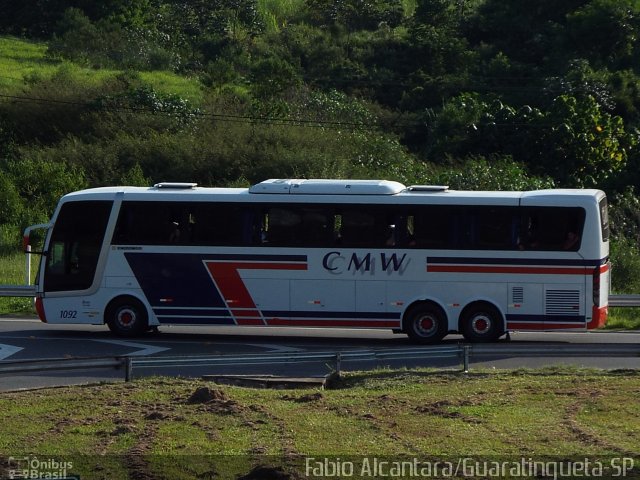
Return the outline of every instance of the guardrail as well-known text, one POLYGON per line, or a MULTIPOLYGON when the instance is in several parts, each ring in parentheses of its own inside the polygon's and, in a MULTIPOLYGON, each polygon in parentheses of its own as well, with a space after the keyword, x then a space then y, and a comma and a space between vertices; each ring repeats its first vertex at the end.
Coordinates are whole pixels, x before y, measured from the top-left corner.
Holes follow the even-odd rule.
POLYGON ((614 295, 609 295, 609 306, 614 307, 640 307, 640 295, 634 294, 618 294, 614 295))
POLYGON ((58 371, 113 368, 116 369, 126 369, 130 357, 96 357, 94 358, 79 358, 49 359, 26 360, 12 361, 0 361, 0 375, 4 375, 28 373, 46 371, 58 371))
POLYGON ((36 287, 33 285, 0 285, 0 297, 34 297, 36 292, 36 287))
POLYGON ((342 362, 349 361, 363 361, 411 359, 424 358, 449 358, 458 357, 465 372, 469 371, 469 361, 471 346, 467 345, 432 347, 418 347, 397 349, 345 351, 339 352, 300 352, 281 354, 258 354, 191 357, 140 357, 132 358, 130 362, 130 377, 134 376, 132 370, 137 367, 141 368, 148 367, 156 368, 184 366, 229 366, 252 365, 267 365, 293 363, 315 363, 322 362, 329 363, 335 372, 340 373, 342 362))
POLYGON ((123 357, 50 359, 0 362, 0 375, 6 375, 50 371, 101 369, 123 369, 125 382, 134 378, 134 369, 145 368, 166 368, 186 366, 193 367, 211 367, 284 364, 291 363, 326 363, 329 368, 337 373, 341 372, 343 362, 368 361, 382 361, 408 359, 458 358, 463 372, 468 373, 471 357, 494 357, 509 356, 532 357, 574 357, 578 356, 595 357, 640 357, 640 345, 630 344, 619 344, 614 346, 593 344, 575 345, 540 345, 536 346, 492 345, 471 345, 459 344, 454 346, 416 347, 371 350, 308 352, 295 352, 283 354, 255 354, 179 357, 160 356, 156 357, 123 357))

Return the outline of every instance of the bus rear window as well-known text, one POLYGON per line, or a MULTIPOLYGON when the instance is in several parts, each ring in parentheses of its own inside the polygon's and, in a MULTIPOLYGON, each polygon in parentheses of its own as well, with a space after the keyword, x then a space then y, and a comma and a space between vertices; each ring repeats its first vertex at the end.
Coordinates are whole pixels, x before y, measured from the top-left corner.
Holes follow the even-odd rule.
POLYGON ((609 239, 610 229, 609 225, 608 210, 607 200, 606 197, 599 201, 599 205, 601 228, 602 238, 603 242, 607 242, 609 239))

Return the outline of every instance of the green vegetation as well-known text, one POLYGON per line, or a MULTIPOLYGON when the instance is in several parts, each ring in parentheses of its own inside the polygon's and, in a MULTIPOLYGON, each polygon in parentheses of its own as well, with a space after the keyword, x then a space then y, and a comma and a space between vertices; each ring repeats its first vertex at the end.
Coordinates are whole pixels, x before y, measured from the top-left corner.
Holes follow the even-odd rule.
POLYGON ((84 478, 177 478, 205 478, 213 470, 222 478, 235 478, 259 464, 304 472, 305 456, 338 456, 346 460, 379 455, 391 460, 416 457, 421 460, 467 456, 499 458, 578 459, 589 457, 629 456, 637 458, 637 446, 640 441, 640 403, 627 401, 640 389, 638 373, 551 369, 541 370, 463 374, 422 371, 384 371, 350 374, 334 390, 316 391, 284 390, 255 390, 238 387, 224 387, 196 380, 146 379, 127 384, 76 387, 0 394, 0 452, 15 457, 32 454, 42 458, 51 456, 73 462, 73 472, 84 478))
POLYGON ((413 184, 446 183, 459 188, 528 189, 548 186, 601 188, 610 198, 614 249, 614 286, 617 292, 637 291, 640 274, 638 189, 640 185, 640 51, 636 39, 640 33, 640 4, 635 0, 584 0, 563 3, 543 2, 534 10, 525 0, 371 0, 252 0, 222 1, 112 0, 96 3, 74 0, 41 0, 37 5, 15 2, 3 8, 0 31, 0 252, 13 251, 24 226, 48 219, 60 194, 80 188, 111 184, 147 184, 160 181, 196 181, 204 185, 244 185, 271 177, 316 177, 385 178, 413 184))
MULTIPOLYGON (((20 252, 10 253, 11 254, 0 255, 0 284, 17 285, 25 284, 25 255, 20 252)), ((35 315, 35 310, 33 307, 33 302, 31 298, 10 297, 0 297, 0 315, 17 314, 26 314, 35 315)), ((32 265, 32 280, 37 270, 37 265, 32 265)), ((32 261, 37 262, 40 257, 34 256, 32 261)))

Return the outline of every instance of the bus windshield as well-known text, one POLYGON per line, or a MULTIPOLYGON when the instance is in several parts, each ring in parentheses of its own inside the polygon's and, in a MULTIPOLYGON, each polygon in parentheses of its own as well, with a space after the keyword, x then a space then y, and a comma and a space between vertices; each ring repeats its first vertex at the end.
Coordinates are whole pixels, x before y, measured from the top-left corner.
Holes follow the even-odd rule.
POLYGON ((87 290, 93 283, 98 259, 112 205, 110 201, 67 202, 61 209, 52 232, 46 259, 44 279, 44 289, 50 291, 87 290))

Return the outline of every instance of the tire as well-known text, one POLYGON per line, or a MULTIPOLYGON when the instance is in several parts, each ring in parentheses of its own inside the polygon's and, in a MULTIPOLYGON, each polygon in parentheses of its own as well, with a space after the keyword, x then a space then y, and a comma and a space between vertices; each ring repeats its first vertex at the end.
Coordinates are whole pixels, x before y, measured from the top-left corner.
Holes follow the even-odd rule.
POLYGON ((503 319, 501 313, 493 306, 487 303, 472 304, 464 310, 461 317, 460 331, 467 341, 475 343, 486 343, 496 341, 504 332, 503 319))
POLYGON ((448 332, 448 324, 446 315, 440 307, 434 304, 428 303, 422 303, 412 307, 405 313, 403 324, 404 330, 411 340, 417 343, 424 344, 431 344, 439 342, 445 337, 448 332))
POLYGON ((105 321, 112 332, 118 336, 123 337, 133 337, 138 336, 145 332, 148 328, 148 316, 147 311, 143 304, 138 300, 132 297, 118 297, 109 304, 105 312, 105 321))

